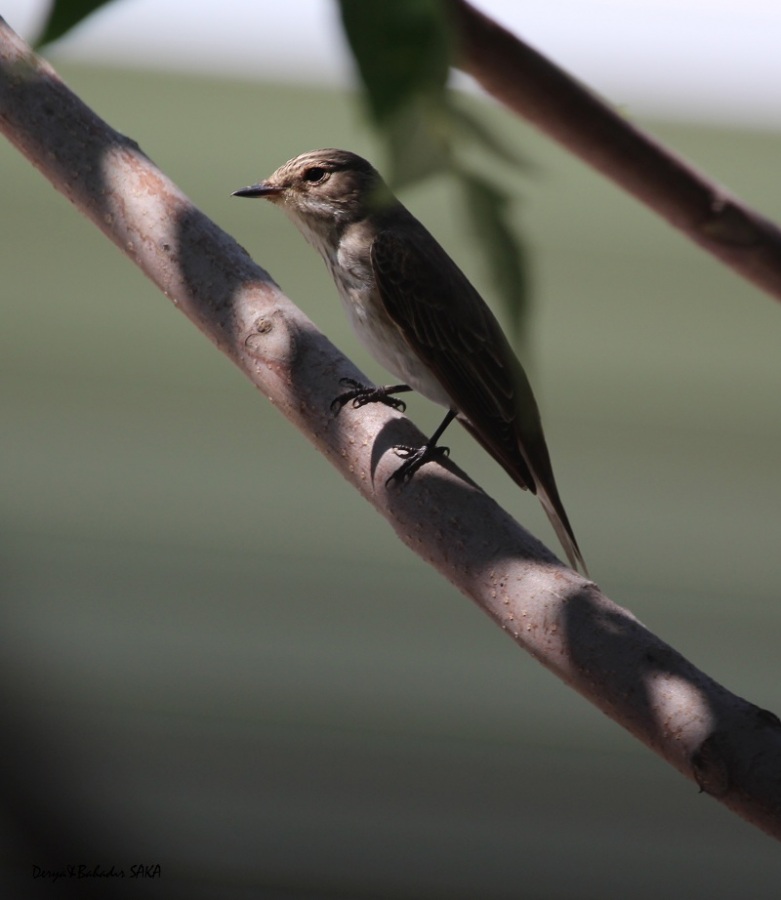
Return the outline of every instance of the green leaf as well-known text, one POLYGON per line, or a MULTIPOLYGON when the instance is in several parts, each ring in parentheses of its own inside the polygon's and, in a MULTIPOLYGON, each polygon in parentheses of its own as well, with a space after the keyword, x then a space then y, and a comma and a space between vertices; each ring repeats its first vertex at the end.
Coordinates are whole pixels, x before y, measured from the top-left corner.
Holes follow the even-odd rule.
POLYGON ((386 122, 414 97, 427 97, 431 100, 443 100, 451 56, 451 34, 443 0, 340 0, 341 14, 345 31, 367 92, 368 107, 376 123, 386 122))
POLYGON ((450 169, 451 163, 449 124, 441 106, 433 106, 421 100, 414 100, 403 107, 384 125, 383 130, 389 152, 388 181, 394 189, 406 186, 418 180, 450 169))
POLYGON ((508 316, 513 332, 521 337, 528 311, 528 289, 527 268, 524 249, 509 223, 507 212, 510 199, 495 186, 483 178, 467 171, 462 170, 458 173, 464 193, 468 217, 473 234, 489 264, 489 269, 508 316))
POLYGON ((458 138, 468 139, 491 155, 516 167, 527 162, 493 133, 479 116, 452 102, 447 83, 454 42, 444 0, 339 0, 343 24, 365 89, 366 108, 388 147, 390 183, 397 188, 434 174, 447 172, 459 179, 476 240, 516 333, 520 331, 528 303, 523 250, 519 239, 512 231, 507 213, 508 198, 498 188, 456 163, 458 138))
POLYGON ((535 164, 527 157, 515 149, 511 147, 493 130, 484 122, 476 111, 467 109, 462 103, 450 103, 449 107, 454 127, 454 131, 459 132, 466 138, 473 140, 477 145, 489 151, 500 160, 514 167, 532 170, 536 168, 535 164))
POLYGON ((59 39, 80 22, 91 14, 97 9, 113 1, 111 0, 53 0, 48 17, 45 23, 40 36, 35 43, 36 48, 40 49, 44 45, 59 39))

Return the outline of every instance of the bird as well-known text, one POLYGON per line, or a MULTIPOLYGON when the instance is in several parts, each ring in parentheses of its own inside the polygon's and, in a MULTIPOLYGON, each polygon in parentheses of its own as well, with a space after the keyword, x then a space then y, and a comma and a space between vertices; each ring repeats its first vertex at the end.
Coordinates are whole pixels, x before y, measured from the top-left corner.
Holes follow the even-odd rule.
POLYGON ((421 447, 396 447, 396 452, 404 461, 387 481, 406 483, 421 466, 450 452, 437 443, 448 425, 456 418, 522 489, 536 493, 573 568, 589 574, 558 491, 538 409, 529 379, 493 313, 470 281, 424 225, 398 200, 371 162, 347 150, 320 149, 295 156, 264 180, 233 192, 233 197, 264 198, 282 209, 326 262, 354 332, 376 360, 400 382, 378 388, 342 378, 347 390, 335 398, 331 407, 336 414, 348 403, 357 408, 376 401, 404 411, 404 403, 395 395, 414 390, 448 410, 440 426, 421 447))

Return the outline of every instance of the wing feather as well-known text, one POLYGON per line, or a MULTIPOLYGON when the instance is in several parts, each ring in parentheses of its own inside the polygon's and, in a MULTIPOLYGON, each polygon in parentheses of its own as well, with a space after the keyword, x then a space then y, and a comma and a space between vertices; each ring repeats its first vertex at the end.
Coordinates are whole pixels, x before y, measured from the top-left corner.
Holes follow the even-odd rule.
POLYGON ((465 426, 521 487, 537 493, 574 567, 586 568, 556 487, 538 408, 528 379, 495 317, 470 282, 429 232, 408 212, 399 222, 398 211, 393 225, 379 229, 371 247, 371 260, 379 295, 387 312, 415 352, 440 382, 465 426))

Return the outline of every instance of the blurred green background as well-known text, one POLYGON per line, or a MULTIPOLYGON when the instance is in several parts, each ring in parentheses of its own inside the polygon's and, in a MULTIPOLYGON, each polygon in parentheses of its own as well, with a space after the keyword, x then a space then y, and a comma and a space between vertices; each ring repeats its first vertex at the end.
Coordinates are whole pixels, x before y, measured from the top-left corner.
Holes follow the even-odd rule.
MULTIPOLYGON (((779 846, 708 798, 522 653, 485 617, 400 544, 386 525, 192 326, 9 145, 0 145, 2 184, 2 515, 3 857, 27 896, 52 896, 73 886, 31 880, 30 865, 161 863, 162 880, 88 885, 102 896, 218 897, 535 898, 778 897, 781 869, 779 846)), ((777 591, 781 505, 779 396, 781 309, 593 173, 505 113, 490 109, 496 128, 538 164, 534 175, 495 170, 518 198, 516 214, 532 252, 535 308, 524 354, 542 408, 559 484, 592 574, 607 593, 720 682, 761 706, 781 712, 777 646, 781 620, 777 591)), ((60 67, 71 87, 114 127, 133 137, 203 210, 240 241, 335 343, 379 382, 386 377, 354 341, 321 261, 277 210, 228 196, 306 148, 341 145, 382 161, 349 93, 71 66, 60 67)), ((655 135, 772 218, 781 219, 780 135, 650 124, 655 135)), ((408 191, 403 198, 493 300, 457 200, 445 181, 408 191)), ((455 460, 559 553, 535 499, 522 494, 464 432, 456 428, 447 436, 455 460)), ((408 411, 425 432, 439 422, 440 410, 415 400, 408 411)))

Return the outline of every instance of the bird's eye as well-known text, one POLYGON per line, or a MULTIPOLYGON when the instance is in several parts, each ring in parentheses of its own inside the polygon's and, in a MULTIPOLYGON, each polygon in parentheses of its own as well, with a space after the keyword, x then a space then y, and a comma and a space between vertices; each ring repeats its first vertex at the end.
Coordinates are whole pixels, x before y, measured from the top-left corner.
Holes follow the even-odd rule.
POLYGON ((303 172, 303 179, 308 182, 313 183, 317 183, 321 181, 326 177, 327 173, 325 169, 321 167, 312 167, 303 172))

